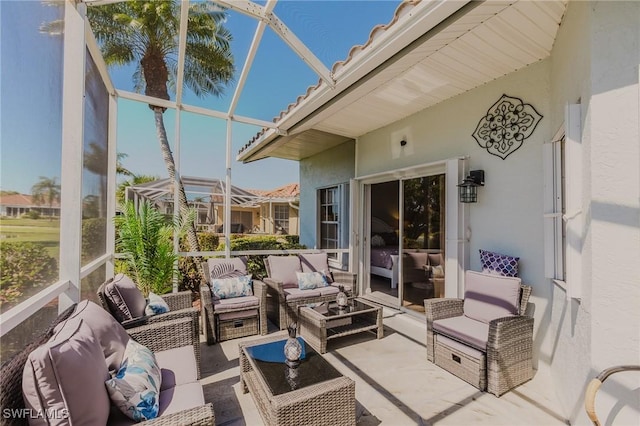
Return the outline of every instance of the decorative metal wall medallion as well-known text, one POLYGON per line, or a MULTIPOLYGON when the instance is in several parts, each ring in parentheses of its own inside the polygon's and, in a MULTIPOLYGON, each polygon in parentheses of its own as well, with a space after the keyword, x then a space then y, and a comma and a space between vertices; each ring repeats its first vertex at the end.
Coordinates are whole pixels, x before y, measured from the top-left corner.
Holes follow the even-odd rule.
POLYGON ((531 104, 526 104, 519 98, 503 95, 487 112, 485 116, 480 120, 473 135, 478 144, 492 154, 504 159, 522 146, 524 140, 532 134, 542 117, 531 104))

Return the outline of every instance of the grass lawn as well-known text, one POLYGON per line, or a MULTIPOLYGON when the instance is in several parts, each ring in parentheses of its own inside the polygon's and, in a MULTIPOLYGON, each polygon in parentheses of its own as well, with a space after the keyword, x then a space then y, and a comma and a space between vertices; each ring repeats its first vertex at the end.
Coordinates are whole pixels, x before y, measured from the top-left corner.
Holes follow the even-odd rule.
POLYGON ((0 221, 0 241, 7 242, 35 242, 40 243, 46 246, 48 254, 57 260, 59 257, 59 242, 60 240, 59 219, 55 219, 49 220, 48 218, 40 219, 12 218, 2 218, 0 221))

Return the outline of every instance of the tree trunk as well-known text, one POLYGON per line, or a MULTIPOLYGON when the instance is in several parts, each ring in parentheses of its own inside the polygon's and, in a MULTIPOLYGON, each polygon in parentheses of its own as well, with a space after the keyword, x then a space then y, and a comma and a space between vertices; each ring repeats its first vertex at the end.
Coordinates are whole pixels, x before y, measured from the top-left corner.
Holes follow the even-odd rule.
MULTIPOLYGON (((153 107, 157 133, 162 155, 170 178, 172 182, 176 182, 176 172, 174 159, 170 148, 163 119, 163 115, 164 109, 160 107, 153 107)), ((190 251, 200 251, 200 247, 194 223, 191 223, 187 228, 187 240, 190 251)), ((179 201, 179 211, 182 217, 185 217, 188 211, 188 205, 186 195, 182 181, 180 178, 177 182, 179 191, 178 203, 179 201)), ((195 259, 199 271, 202 275, 201 267, 202 257, 198 256, 195 259)))

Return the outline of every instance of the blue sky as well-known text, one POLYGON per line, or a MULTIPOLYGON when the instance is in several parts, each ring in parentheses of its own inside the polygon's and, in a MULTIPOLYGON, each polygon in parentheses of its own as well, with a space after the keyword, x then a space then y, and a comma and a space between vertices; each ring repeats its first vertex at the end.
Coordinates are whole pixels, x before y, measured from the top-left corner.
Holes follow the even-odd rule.
MULTIPOLYGON (((282 0, 273 11, 306 46, 330 69, 334 62, 345 59, 352 46, 365 43, 373 26, 390 22, 399 2, 386 0, 318 1, 282 0)), ((269 121, 281 112, 310 86, 317 84, 318 76, 270 29, 266 29, 235 113, 241 115, 269 121)), ((181 113, 181 146, 179 164, 183 175, 216 178, 224 178, 226 129, 224 121, 196 115, 181 113)), ((136 173, 166 177, 167 173, 159 149, 152 113, 146 105, 120 99, 118 106, 118 151, 127 155, 123 162, 124 166, 136 173)), ((27 115, 33 114, 38 107, 31 102, 22 113, 22 118, 11 117, 23 125, 2 125, 2 189, 12 189, 27 193, 39 176, 59 176, 59 155, 45 158, 32 168, 19 167, 15 162, 23 165, 30 145, 24 138, 51 138, 45 134, 26 136, 37 129, 24 130, 28 125, 27 115)), ((267 159, 244 165, 235 161, 238 150, 259 131, 258 127, 236 123, 233 127, 232 174, 233 184, 248 189, 272 189, 298 180, 298 162, 275 159, 267 159)), ((4 3, 0 9, 2 24, 2 55, 3 73, 0 88, 2 92, 2 122, 7 123, 7 105, 24 97, 18 88, 28 84, 26 79, 20 84, 14 83, 21 80, 25 69, 11 64, 12 55, 6 53, 5 46, 13 45, 8 26, 16 20, 9 17, 4 3), (6 90, 9 85, 16 90, 6 90)), ((232 49, 237 69, 237 82, 257 25, 255 19, 230 11, 226 25, 233 35, 232 49)), ((185 89, 183 103, 226 111, 235 90, 235 83, 226 89, 224 97, 200 99, 185 89)), ((132 67, 109 70, 112 80, 117 89, 133 91, 131 81, 132 67)), ((175 111, 166 110, 165 121, 170 142, 175 141, 175 111)), ((34 33, 23 42, 42 44, 42 35, 34 33)), ((33 91, 46 90, 47 82, 39 81, 33 91)), ((51 110, 51 105, 45 103, 41 113, 51 110)), ((39 71, 30 66, 28 74, 39 71)), ((20 110, 15 110, 12 116, 20 115, 20 110)), ((33 52, 34 59, 41 52, 33 52)), ((49 135, 53 129, 46 129, 49 135)))

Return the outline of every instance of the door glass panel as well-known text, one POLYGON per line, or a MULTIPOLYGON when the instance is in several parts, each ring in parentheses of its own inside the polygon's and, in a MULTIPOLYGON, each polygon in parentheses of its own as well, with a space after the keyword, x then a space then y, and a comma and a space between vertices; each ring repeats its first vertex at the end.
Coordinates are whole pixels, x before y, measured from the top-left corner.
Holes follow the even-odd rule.
POLYGON ((402 184, 403 215, 402 228, 402 274, 401 279, 402 291, 401 295, 403 307, 418 312, 424 312, 424 299, 441 296, 440 290, 444 285, 444 232, 445 208, 444 204, 445 178, 444 174, 440 174, 404 180, 402 184))
POLYGON ((398 285, 398 278, 399 264, 398 259, 399 247, 399 209, 400 181, 395 180, 370 185, 370 207, 369 264, 369 285, 371 295, 376 301, 395 308, 399 308, 398 285))

